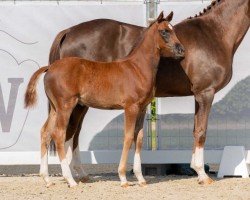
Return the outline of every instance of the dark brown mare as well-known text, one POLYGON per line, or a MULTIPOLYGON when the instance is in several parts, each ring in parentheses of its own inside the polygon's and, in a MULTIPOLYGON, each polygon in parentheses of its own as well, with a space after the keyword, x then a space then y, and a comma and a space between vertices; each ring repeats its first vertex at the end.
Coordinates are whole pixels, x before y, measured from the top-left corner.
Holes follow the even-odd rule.
MULTIPOLYGON (((161 59, 160 62, 156 80, 156 97, 183 96, 195 95, 195 112, 194 129, 193 133, 194 137, 193 154, 191 163, 191 167, 198 173, 199 183, 210 183, 213 181, 205 174, 204 167, 203 149, 206 137, 206 133, 208 117, 215 93, 227 85, 231 78, 232 74, 232 66, 234 54, 249 28, 250 22, 250 0, 219 0, 214 2, 198 16, 183 21, 175 26, 174 29, 179 39, 186 49, 186 55, 184 60, 180 61, 172 59, 161 59)), ((51 48, 50 57, 51 63, 60 58, 71 56, 77 56, 87 58, 91 60, 110 61, 127 55, 131 50, 138 36, 143 32, 145 28, 111 20, 101 19, 83 23, 63 31, 58 34, 51 48)), ((82 121, 88 108, 77 105, 72 114, 67 131, 67 146, 73 146, 73 160, 68 159, 78 169, 80 165, 78 139, 82 121)), ((81 167, 80 173, 83 178, 86 174, 81 167)))
MULTIPOLYGON (((49 66, 44 67, 35 72, 28 85, 25 97, 25 107, 32 107, 36 102, 36 87, 38 79, 42 73, 46 72, 44 79, 45 91, 50 103, 51 107, 48 118, 41 131, 41 150, 42 160, 47 152, 48 136, 51 136, 56 145, 61 164, 63 176, 68 183, 70 187, 77 185, 72 176, 70 168, 66 158, 65 143, 66 131, 71 113, 77 104, 79 104, 84 107, 91 107, 103 109, 125 109, 125 115, 124 144, 118 171, 122 186, 127 188, 128 184, 126 177, 126 166, 129 150, 134 139, 135 138, 136 142, 135 160, 139 167, 135 169, 135 173, 140 185, 145 185, 146 183, 142 175, 140 167, 140 154, 142 143, 142 128, 135 125, 141 120, 140 117, 145 115, 146 107, 151 101, 155 94, 155 81, 158 65, 160 60, 160 56, 167 57, 184 57, 184 49, 178 40, 174 32, 172 26, 168 23, 172 20, 173 12, 166 18, 163 17, 163 13, 161 13, 156 21, 149 26, 142 34, 140 41, 128 56, 122 59, 110 62, 99 62, 86 60, 81 58, 73 57, 64 58, 55 62, 49 66), (136 137, 134 132, 140 132, 136 137), (134 130, 136 126, 139 130, 134 130)), ((48 186, 50 183, 47 172, 41 172, 48 186)))

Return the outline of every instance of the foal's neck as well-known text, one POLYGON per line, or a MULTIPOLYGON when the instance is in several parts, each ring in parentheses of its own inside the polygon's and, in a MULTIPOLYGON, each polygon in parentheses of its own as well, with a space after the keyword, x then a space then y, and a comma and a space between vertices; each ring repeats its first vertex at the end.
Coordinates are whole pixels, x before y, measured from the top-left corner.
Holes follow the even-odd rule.
POLYGON ((160 54, 159 49, 157 45, 156 36, 158 30, 156 24, 153 24, 153 25, 145 30, 144 34, 141 40, 138 44, 132 51, 129 56, 128 59, 133 62, 140 62, 137 67, 140 68, 144 71, 145 71, 149 70, 156 73, 160 58, 160 54))

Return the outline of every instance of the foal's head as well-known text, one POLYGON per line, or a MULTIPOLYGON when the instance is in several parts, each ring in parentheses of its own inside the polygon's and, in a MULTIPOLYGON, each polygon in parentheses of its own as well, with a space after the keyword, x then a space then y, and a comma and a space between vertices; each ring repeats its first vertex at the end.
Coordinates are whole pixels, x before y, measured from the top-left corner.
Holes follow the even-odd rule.
POLYGON ((165 19, 163 13, 164 12, 161 12, 157 19, 154 23, 155 23, 158 29, 158 33, 156 37, 156 42, 160 51, 160 55, 164 57, 172 57, 179 58, 184 57, 184 53, 185 51, 183 46, 178 39, 174 31, 173 27, 170 23, 173 17, 173 12, 171 12, 165 19))

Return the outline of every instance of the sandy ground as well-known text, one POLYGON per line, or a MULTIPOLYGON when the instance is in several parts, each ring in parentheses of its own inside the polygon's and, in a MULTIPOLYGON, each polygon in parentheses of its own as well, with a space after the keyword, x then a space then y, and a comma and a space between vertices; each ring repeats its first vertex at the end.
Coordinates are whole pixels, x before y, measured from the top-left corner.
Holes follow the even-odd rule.
POLYGON ((230 178, 218 180, 213 174, 213 178, 217 181, 214 184, 207 186, 198 185, 195 177, 181 176, 147 176, 145 177, 148 182, 147 187, 139 187, 136 183, 135 177, 128 172, 128 179, 134 183, 134 185, 125 189, 120 187, 119 179, 116 173, 117 166, 113 165, 90 165, 85 167, 90 176, 91 180, 87 183, 80 183, 76 188, 68 188, 62 177, 60 177, 60 169, 56 166, 50 167, 50 171, 55 175, 51 178, 54 181, 55 185, 50 188, 46 188, 42 179, 36 174, 29 174, 38 172, 38 166, 14 167, 0 167, 0 200, 11 199, 92 199, 109 199, 113 200, 122 199, 144 199, 142 200, 166 199, 170 200, 172 199, 185 200, 190 199, 194 200, 205 199, 215 200, 219 199, 232 200, 236 200, 241 199, 246 200, 250 199, 250 179, 230 178))

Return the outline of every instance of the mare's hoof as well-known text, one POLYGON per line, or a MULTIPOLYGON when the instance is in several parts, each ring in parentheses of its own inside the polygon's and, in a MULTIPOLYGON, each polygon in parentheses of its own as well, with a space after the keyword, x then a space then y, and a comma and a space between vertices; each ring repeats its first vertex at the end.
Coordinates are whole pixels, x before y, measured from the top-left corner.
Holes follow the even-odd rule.
POLYGON ((90 180, 89 176, 86 176, 79 179, 79 181, 83 183, 85 183, 89 181, 90 180))
POLYGON ((209 185, 215 182, 214 181, 214 180, 209 177, 207 177, 207 178, 202 180, 198 180, 198 183, 201 185, 209 185))

